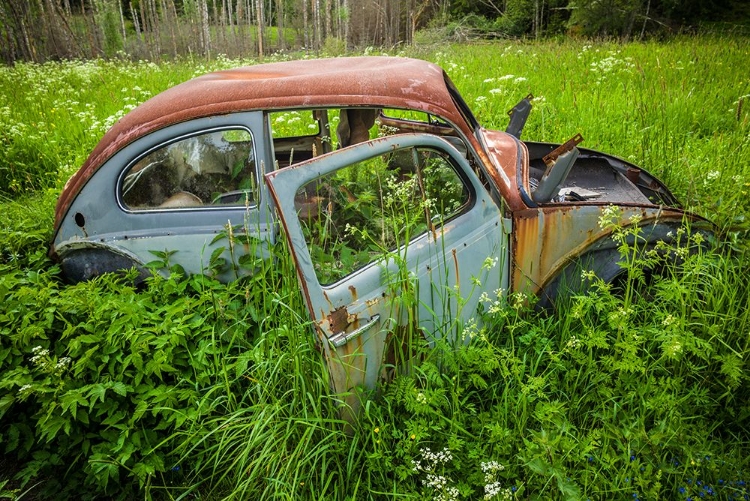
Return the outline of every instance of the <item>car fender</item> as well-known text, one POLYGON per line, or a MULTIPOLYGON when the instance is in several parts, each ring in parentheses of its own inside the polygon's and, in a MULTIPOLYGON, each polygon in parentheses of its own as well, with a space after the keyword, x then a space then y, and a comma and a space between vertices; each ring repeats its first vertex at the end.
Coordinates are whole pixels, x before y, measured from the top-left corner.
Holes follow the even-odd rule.
POLYGON ((137 274, 134 281, 136 285, 143 283, 152 273, 147 266, 134 255, 112 247, 92 242, 81 242, 59 250, 59 262, 66 280, 72 283, 89 280, 108 272, 118 270, 123 272, 135 268, 137 274))
MULTIPOLYGON (((578 255, 561 264, 557 272, 541 286, 537 307, 544 309, 554 308, 562 300, 572 295, 585 293, 592 282, 582 274, 593 273, 597 278, 608 284, 614 283, 627 272, 624 262, 633 257, 624 255, 619 248, 622 244, 614 240, 610 233, 595 242, 578 255)), ((657 249, 657 242, 663 242, 670 246, 685 245, 684 237, 682 242, 678 241, 679 229, 685 227, 682 221, 660 221, 658 222, 641 225, 636 238, 635 231, 627 233, 625 244, 637 254, 637 258, 645 257, 646 253, 657 249)), ((702 228, 700 224, 695 230, 709 236, 712 231, 702 228)), ((707 246, 710 238, 703 238, 703 245, 707 246)), ((697 245, 692 245, 690 252, 696 251, 697 245)))

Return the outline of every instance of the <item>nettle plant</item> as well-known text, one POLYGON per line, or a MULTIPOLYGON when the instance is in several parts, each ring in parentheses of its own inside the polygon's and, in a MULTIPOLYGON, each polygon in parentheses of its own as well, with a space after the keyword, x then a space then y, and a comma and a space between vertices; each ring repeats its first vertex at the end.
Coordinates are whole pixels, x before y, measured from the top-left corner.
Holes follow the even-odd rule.
MULTIPOLYGON (((169 263, 169 251, 158 254, 153 266, 170 268, 171 277, 165 278, 156 273, 137 288, 133 286, 138 273, 112 274, 70 287, 60 283, 57 269, 44 259, 42 272, 3 264, 0 276, 0 297, 5 307, 0 319, 0 444, 5 458, 13 458, 13 485, 21 489, 34 486, 36 495, 75 498, 99 497, 130 498, 141 489, 181 479, 172 470, 180 463, 179 444, 175 431, 191 427, 194 422, 210 418, 223 409, 206 403, 209 395, 216 398, 218 387, 226 398, 244 392, 256 383, 242 375, 264 360, 259 346, 266 346, 272 333, 284 325, 300 325, 300 319, 290 313, 301 309, 301 300, 288 255, 279 246, 263 249, 274 254, 274 259, 245 259, 236 266, 252 267, 253 276, 224 285, 205 275, 186 277, 169 263)), ((25 247, 16 249, 18 264, 37 254, 40 242, 33 240, 25 247)))

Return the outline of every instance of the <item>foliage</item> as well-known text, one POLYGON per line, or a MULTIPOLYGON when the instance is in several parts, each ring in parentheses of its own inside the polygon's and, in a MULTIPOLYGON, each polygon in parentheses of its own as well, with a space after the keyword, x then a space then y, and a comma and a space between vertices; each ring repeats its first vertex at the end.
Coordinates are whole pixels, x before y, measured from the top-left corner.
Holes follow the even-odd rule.
POLYGON ((491 37, 553 37, 567 32, 576 36, 642 39, 646 36, 669 36, 686 31, 719 29, 747 33, 750 10, 743 0, 482 0, 478 1, 460 0, 334 0, 301 2, 297 0, 279 0, 249 4, 212 0, 148 0, 128 2, 117 0, 95 0, 69 2, 0 0, 0 36, 5 42, 0 48, 0 56, 6 64, 95 57, 119 58, 125 54, 134 60, 191 57, 196 54, 209 58, 224 54, 236 58, 252 52, 262 58, 278 52, 301 51, 335 55, 373 45, 392 47, 438 41, 437 36, 456 42, 491 37))
MULTIPOLYGON (((568 314, 552 317, 528 309, 526 296, 485 295, 482 323, 465 329, 466 345, 458 347, 440 343, 422 353, 423 361, 412 374, 403 375, 385 388, 382 403, 369 405, 361 434, 373 437, 368 443, 369 471, 382 492, 406 485, 433 499, 602 499, 623 498, 648 499, 702 497, 711 492, 728 500, 748 494, 748 405, 744 397, 749 379, 743 368, 749 352, 745 327, 749 318, 746 308, 732 309, 729 304, 746 304, 750 292, 742 272, 748 258, 710 253, 686 253, 687 245, 701 236, 696 234, 671 250, 686 257, 682 266, 667 265, 666 272, 655 288, 645 288, 637 278, 644 263, 631 260, 624 287, 632 290, 632 296, 616 294, 611 286, 590 275, 591 293, 573 298, 563 308, 568 314)), ((628 255, 638 248, 626 245, 621 250, 628 255)))
POLYGON ((580 34, 591 36, 598 35, 608 37, 617 37, 630 38, 636 29, 640 30, 642 26, 645 28, 648 13, 644 12, 646 7, 640 0, 608 0, 604 1, 574 0, 571 4, 572 13, 569 21, 570 25, 575 27, 580 34))
MULTIPOLYGON (((253 392, 255 387, 268 382, 268 377, 254 378, 257 362, 267 361, 268 349, 289 346, 285 332, 299 332, 292 345, 302 351, 311 344, 293 311, 300 311, 301 302, 285 251, 279 255, 280 261, 242 262, 257 271, 252 277, 226 286, 204 276, 183 277, 174 271, 168 280, 155 273, 142 291, 132 287, 132 274, 107 276, 70 287, 59 282, 57 268, 37 255, 48 239, 31 239, 31 243, 13 242, 19 232, 4 234, 4 240, 15 246, 13 263, 0 267, 0 296, 5 307, 0 318, 0 418, 0 441, 5 455, 22 465, 14 477, 22 486, 41 479, 40 495, 81 499, 105 495, 125 499, 150 486, 158 476, 158 486, 180 464, 178 431, 197 420, 225 415, 227 406, 237 403, 235 396, 253 392)), ((302 369, 298 365, 279 375, 274 388, 281 389, 287 376, 302 369)), ((245 411, 248 398, 240 399, 245 411)))

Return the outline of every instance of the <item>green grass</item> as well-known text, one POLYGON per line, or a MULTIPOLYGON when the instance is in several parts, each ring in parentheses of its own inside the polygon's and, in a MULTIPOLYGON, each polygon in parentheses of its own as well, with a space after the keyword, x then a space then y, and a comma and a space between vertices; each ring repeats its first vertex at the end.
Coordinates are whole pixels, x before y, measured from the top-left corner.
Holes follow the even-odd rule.
POLYGON ((466 346, 416 346, 419 364, 373 394, 352 426, 340 420, 286 249, 279 244, 275 266, 259 263, 259 273, 227 286, 202 277, 155 278, 142 290, 133 290, 123 277, 110 276, 75 286, 64 285, 46 254, 55 199, 67 177, 80 165, 109 125, 130 107, 192 75, 253 62, 226 60, 162 63, 111 61, 49 63, 0 69, 0 302, 0 497, 17 498, 30 487, 37 497, 193 499, 488 499, 741 499, 750 494, 749 363, 750 295, 746 236, 750 179, 750 77, 744 69, 750 52, 750 39, 705 37, 622 45, 577 41, 452 46, 416 54, 443 65, 485 127, 505 128, 508 108, 531 91, 537 98, 523 138, 561 142, 581 131, 585 146, 619 155, 662 177, 686 206, 725 228, 730 249, 687 254, 688 232, 672 252, 684 258, 680 268, 665 264, 665 275, 646 287, 639 259, 633 259, 619 291, 592 278, 589 295, 572 298, 552 316, 533 312, 520 297, 483 296, 482 327, 465 327, 466 346))

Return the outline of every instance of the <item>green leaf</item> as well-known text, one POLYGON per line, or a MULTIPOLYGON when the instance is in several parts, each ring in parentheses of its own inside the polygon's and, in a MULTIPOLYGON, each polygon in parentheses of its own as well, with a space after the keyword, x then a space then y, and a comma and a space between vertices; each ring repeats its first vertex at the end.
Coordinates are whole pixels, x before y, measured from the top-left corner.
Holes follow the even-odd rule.
POLYGON ((119 465, 111 460, 106 454, 97 453, 91 456, 89 463, 100 487, 105 490, 111 479, 117 479, 119 476, 119 465))
POLYGON ((563 499, 570 501, 578 501, 582 499, 581 491, 578 485, 571 480, 567 480, 563 475, 557 474, 556 477, 558 487, 563 495, 563 499))
POLYGON ((106 392, 107 388, 102 384, 98 383, 99 384, 89 385, 88 397, 93 397, 90 403, 90 408, 92 408, 97 399, 102 402, 104 402, 106 392))
POLYGON ((130 387, 121 382, 116 382, 111 385, 112 392, 113 391, 117 394, 122 396, 126 396, 127 394, 131 389, 130 387))
POLYGON ((81 393, 79 389, 71 390, 64 394, 61 398, 61 406, 63 413, 68 410, 75 420, 76 417, 78 404, 80 404, 83 408, 89 405, 88 401, 81 393))
POLYGON ((69 420, 59 415, 53 415, 40 424, 41 429, 40 438, 48 443, 55 439, 61 429, 66 435, 70 435, 71 425, 69 420))
POLYGON ((15 402, 16 398, 13 394, 8 393, 0 397, 0 418, 2 418, 5 413, 12 405, 15 402))
POLYGON ((133 465, 132 471, 138 480, 140 488, 146 484, 148 477, 153 476, 155 472, 155 468, 152 465, 140 462, 133 465))

